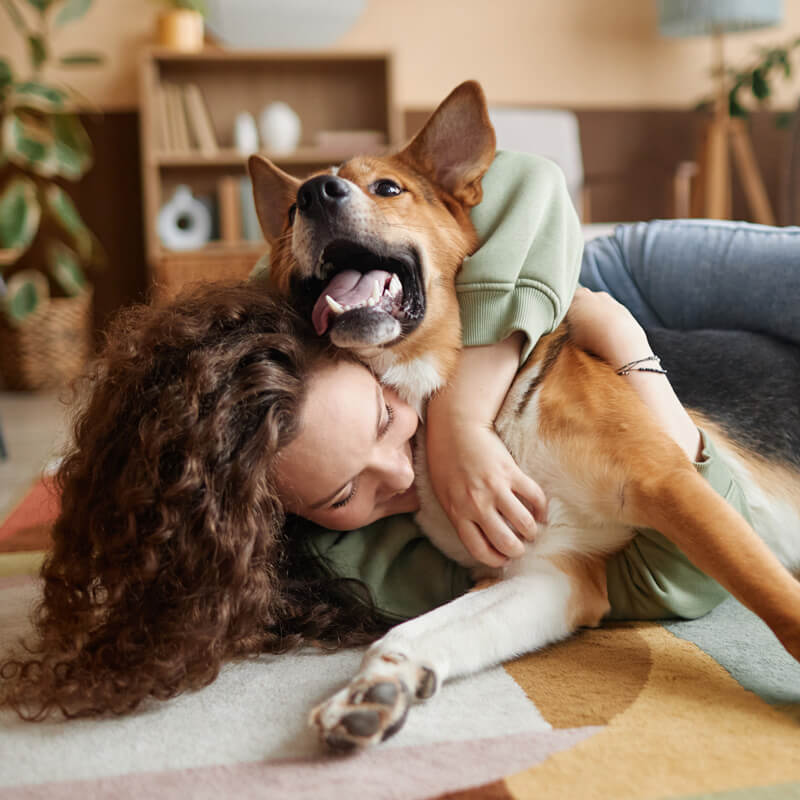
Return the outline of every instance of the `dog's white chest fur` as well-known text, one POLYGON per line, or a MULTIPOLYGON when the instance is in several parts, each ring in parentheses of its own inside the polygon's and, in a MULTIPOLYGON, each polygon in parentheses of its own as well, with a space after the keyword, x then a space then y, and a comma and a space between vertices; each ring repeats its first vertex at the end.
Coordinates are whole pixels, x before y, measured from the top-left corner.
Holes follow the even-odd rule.
POLYGON ((406 362, 397 362, 391 353, 386 351, 368 360, 371 366, 381 378, 381 382, 394 388, 403 399, 416 410, 420 419, 424 419, 425 401, 444 385, 444 380, 439 360, 435 354, 427 354, 406 362))

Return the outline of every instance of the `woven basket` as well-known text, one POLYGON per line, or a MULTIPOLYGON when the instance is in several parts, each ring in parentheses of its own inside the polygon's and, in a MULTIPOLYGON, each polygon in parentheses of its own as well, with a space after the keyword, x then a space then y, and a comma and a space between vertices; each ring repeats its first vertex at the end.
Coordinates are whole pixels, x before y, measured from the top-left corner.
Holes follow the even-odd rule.
POLYGON ((18 327, 11 326, 0 314, 0 370, 5 388, 16 390, 38 390, 54 388, 68 383, 83 371, 90 353, 92 329, 92 291, 86 291, 75 298, 53 298, 42 308, 34 312, 18 327))

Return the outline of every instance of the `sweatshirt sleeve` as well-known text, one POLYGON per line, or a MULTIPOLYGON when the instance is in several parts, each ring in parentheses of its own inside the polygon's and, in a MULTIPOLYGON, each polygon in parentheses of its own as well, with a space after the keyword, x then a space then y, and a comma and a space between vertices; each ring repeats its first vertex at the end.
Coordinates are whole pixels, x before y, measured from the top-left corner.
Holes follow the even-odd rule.
POLYGON ((469 570, 450 560, 442 554, 422 532, 409 513, 385 518, 360 529, 344 532, 329 531, 302 520, 308 529, 302 534, 313 553, 330 576, 360 580, 367 587, 376 606, 383 614, 399 622, 423 614, 463 594, 472 586, 469 570))
MULTIPOLYGON (((676 545, 654 530, 642 529, 626 547, 609 558, 606 567, 608 594, 611 607, 609 618, 638 620, 674 618, 695 619, 709 612, 729 596, 727 591, 711 577, 700 571, 676 545)), ((744 491, 713 442, 704 431, 700 429, 703 446, 701 461, 695 463, 695 468, 709 483, 713 489, 740 513, 752 525, 749 507, 744 491)))
POLYGON ((481 242, 477 251, 465 260, 456 280, 465 345, 487 345, 501 341, 517 331, 525 332, 527 341, 520 360, 524 362, 541 336, 554 330, 565 316, 577 285, 583 247, 581 227, 561 170, 548 159, 534 155, 499 151, 482 182, 484 199, 472 210, 471 217, 481 242))

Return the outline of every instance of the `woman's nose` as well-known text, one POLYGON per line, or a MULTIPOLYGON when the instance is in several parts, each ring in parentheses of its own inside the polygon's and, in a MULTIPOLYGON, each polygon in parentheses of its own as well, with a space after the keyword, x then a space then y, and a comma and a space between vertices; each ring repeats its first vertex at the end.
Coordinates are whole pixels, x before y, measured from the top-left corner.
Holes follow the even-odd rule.
POLYGON ((381 482, 389 493, 396 493, 404 491, 410 487, 414 479, 413 466, 405 448, 393 447, 389 453, 385 453, 380 459, 377 468, 380 474, 381 482))

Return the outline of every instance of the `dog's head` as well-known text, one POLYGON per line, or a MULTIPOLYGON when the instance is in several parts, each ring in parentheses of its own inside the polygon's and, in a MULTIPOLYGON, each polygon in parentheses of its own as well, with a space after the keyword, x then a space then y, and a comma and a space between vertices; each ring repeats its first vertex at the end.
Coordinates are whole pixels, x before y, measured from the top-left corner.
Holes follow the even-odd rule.
POLYGON ((480 85, 469 81, 456 88, 437 109, 419 134, 400 152, 384 157, 360 156, 301 182, 262 157, 252 156, 249 163, 259 221, 270 247, 270 280, 303 313, 311 318, 318 333, 328 333, 335 344, 372 356, 382 348, 408 342, 411 335, 433 326, 455 302, 454 277, 464 257, 478 245, 467 211, 481 200, 481 179, 495 155, 495 140, 480 85))

